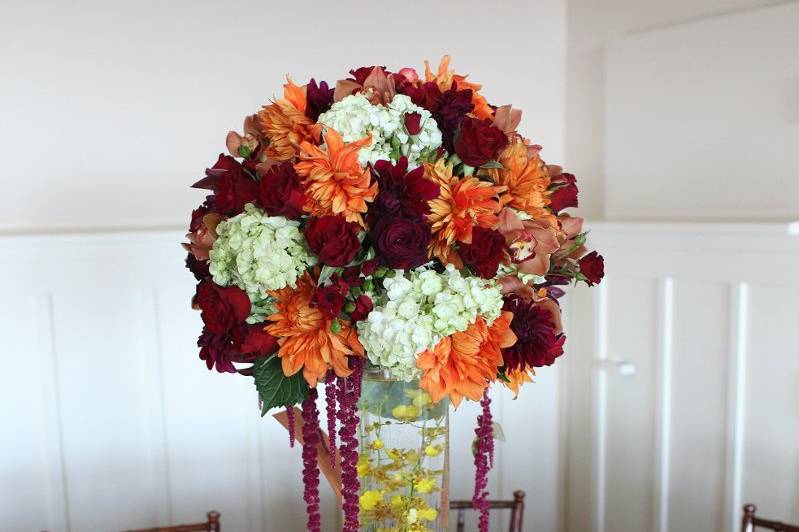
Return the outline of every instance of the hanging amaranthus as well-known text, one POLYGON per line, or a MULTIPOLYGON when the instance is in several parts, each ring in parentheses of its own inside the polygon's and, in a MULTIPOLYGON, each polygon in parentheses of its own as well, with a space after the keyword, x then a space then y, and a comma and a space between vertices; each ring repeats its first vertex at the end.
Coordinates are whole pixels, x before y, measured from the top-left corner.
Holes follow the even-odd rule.
POLYGON ((334 470, 336 467, 336 457, 337 453, 336 436, 337 397, 336 382, 336 377, 334 372, 330 371, 327 375, 325 381, 325 390, 326 406, 327 424, 329 443, 329 457, 331 466, 334 470))
POLYGON ((306 529, 310 532, 321 532, 321 526, 319 484, 318 451, 317 446, 319 442, 319 421, 316 401, 318 394, 315 388, 311 388, 308 396, 302 403, 302 411, 303 425, 302 429, 303 439, 303 447, 302 451, 303 465, 304 498, 308 517, 306 529))
POLYGON ((475 430, 476 438, 476 450, 474 459, 475 467, 475 480, 474 491, 472 500, 474 509, 480 511, 479 524, 479 532, 488 532, 489 525, 488 482, 488 473, 493 464, 494 443, 493 436, 493 422, 490 407, 491 401, 486 387, 480 403, 482 407, 482 414, 477 417, 477 426, 475 430))
POLYGON ((348 378, 337 378, 339 408, 338 412, 340 444, 341 468, 344 520, 343 532, 358 532, 360 528, 359 517, 359 494, 360 484, 357 473, 358 452, 357 427, 359 422, 358 409, 364 360, 352 357, 351 362, 354 371, 348 378))

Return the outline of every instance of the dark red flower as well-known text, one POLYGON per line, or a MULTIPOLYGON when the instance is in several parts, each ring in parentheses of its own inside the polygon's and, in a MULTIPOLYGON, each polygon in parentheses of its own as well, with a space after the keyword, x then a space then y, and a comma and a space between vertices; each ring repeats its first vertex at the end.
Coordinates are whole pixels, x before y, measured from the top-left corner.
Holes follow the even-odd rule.
POLYGON ((312 305, 320 310, 324 316, 330 319, 334 318, 339 315, 345 302, 345 298, 349 288, 347 283, 337 276, 332 276, 330 284, 317 288, 312 301, 312 305))
POLYGON ((580 272, 585 278, 585 282, 590 286, 597 284, 599 284, 604 276, 604 258, 595 251, 593 251, 586 255, 579 260, 579 266, 580 272))
POLYGON ((284 162, 273 166, 261 177, 259 198, 262 206, 270 216, 284 216, 291 219, 297 219, 303 212, 303 206, 306 199, 300 179, 290 162, 284 162))
POLYGON ((365 319, 371 311, 373 307, 373 302, 367 295, 363 294, 358 297, 355 303, 355 310, 350 312, 350 316, 353 321, 360 321, 365 319))
POLYGON ((316 254, 322 263, 331 266, 345 266, 353 260, 361 246, 358 236, 361 227, 356 223, 347 221, 341 216, 325 216, 321 217, 311 217, 308 221, 304 233, 310 249, 316 254))
POLYGON ((365 66, 350 70, 349 72, 353 77, 353 78, 358 84, 363 85, 365 81, 375 68, 380 68, 388 74, 391 74, 387 71, 385 66, 373 65, 375 66, 365 66))
POLYGON ((216 211, 223 215, 233 216, 242 212, 245 204, 254 202, 258 196, 258 184, 245 170, 243 166, 234 158, 220 153, 217 163, 211 168, 206 170, 206 177, 194 184, 194 188, 208 189, 214 192, 213 204, 216 211))
POLYGON ((493 278, 496 274, 500 263, 505 255, 506 243, 505 238, 502 234, 495 230, 486 229, 481 227, 474 227, 472 234, 472 244, 461 244, 459 248, 459 252, 464 262, 478 275, 483 278, 493 278))
POLYGON ((197 344, 200 349, 199 357, 206 362, 207 367, 210 371, 214 366, 218 372, 236 373, 236 369, 232 362, 231 357, 233 352, 233 348, 229 334, 216 334, 204 329, 198 340, 197 344))
POLYGON ((208 261, 202 260, 204 261, 199 260, 189 251, 185 263, 186 267, 194 276, 196 280, 201 281, 210 277, 209 266, 208 261))
POLYGON ((271 354, 277 350, 278 346, 277 339, 273 336, 264 330, 266 322, 255 324, 246 324, 246 332, 239 348, 242 358, 241 362, 249 362, 261 357, 271 354))
POLYGON ((315 123, 318 119, 318 116, 331 108, 333 102, 334 92, 334 88, 329 88, 326 81, 321 81, 318 85, 315 79, 311 78, 306 87, 306 93, 307 105, 305 113, 307 117, 311 118, 315 123))
POLYGON ((508 370, 548 366, 554 363, 557 357, 563 355, 563 345, 566 339, 564 335, 557 332, 556 323, 553 318, 551 310, 533 301, 526 301, 519 297, 505 297, 502 309, 513 313, 513 318, 510 326, 517 338, 516 344, 502 351, 505 365, 508 370))
POLYGON ((430 111, 439 128, 442 132, 443 145, 445 149, 451 153, 454 151, 454 140, 455 134, 467 114, 475 108, 472 102, 472 89, 458 90, 455 83, 447 90, 442 93, 436 84, 431 81, 419 86, 410 86, 404 87, 404 94, 408 95, 414 103, 430 111))
POLYGON ((417 112, 411 113, 404 113, 404 124, 407 131, 410 135, 418 135, 421 130, 421 114, 417 112))
POLYGON ((429 213, 430 209, 428 202, 439 196, 440 186, 424 177, 424 167, 421 166, 407 173, 408 163, 407 157, 402 156, 396 164, 386 160, 379 160, 374 164, 372 174, 378 185, 378 195, 369 210, 369 217, 370 223, 376 223, 376 219, 384 215, 400 216, 410 218, 419 218, 429 213))
POLYGON ((197 285, 196 302, 200 309, 205 328, 212 333, 223 334, 229 331, 248 317, 251 305, 247 294, 239 288, 234 286, 228 287, 222 287, 210 281, 204 281, 197 285))
POLYGON ((210 208, 206 205, 201 205, 192 211, 191 219, 189 228, 189 232, 191 233, 195 232, 201 228, 203 224, 203 217, 207 214, 211 212, 210 208))
POLYGON ((372 227, 372 239, 378 254, 387 266, 393 268, 412 269, 425 263, 428 259, 427 249, 431 238, 430 225, 419 219, 413 220, 388 216, 384 216, 372 227))
POLYGON ((576 184, 576 177, 572 174, 564 173, 552 179, 552 186, 553 188, 550 197, 550 208, 556 215, 563 209, 578 206, 578 188, 576 184))
POLYGON ((360 286, 363 284, 364 278, 372 275, 377 267, 378 259, 373 259, 362 262, 364 264, 344 268, 341 275, 342 279, 351 286, 360 286))
POLYGON ((474 167, 478 167, 491 160, 496 159, 499 153, 508 143, 507 135, 493 124, 489 119, 483 120, 467 117, 462 122, 454 147, 456 153, 465 164, 474 167))

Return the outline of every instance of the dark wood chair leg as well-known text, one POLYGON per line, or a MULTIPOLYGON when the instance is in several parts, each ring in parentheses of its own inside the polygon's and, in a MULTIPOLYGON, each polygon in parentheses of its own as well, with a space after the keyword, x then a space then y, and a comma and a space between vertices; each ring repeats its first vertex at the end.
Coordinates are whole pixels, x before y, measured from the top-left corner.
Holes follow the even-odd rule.
POLYGON ((456 532, 465 532, 465 511, 462 509, 458 509, 457 516, 457 521, 456 532))
POLYGON ((743 508, 744 513, 742 519, 741 532, 754 532, 754 518, 756 510, 756 506, 752 504, 746 504, 743 508))
POLYGON ((511 532, 522 532, 523 522, 524 504, 525 492, 521 490, 516 490, 513 495, 514 497, 509 530, 511 532))
POLYGON ((209 529, 208 527, 209 532, 220 532, 221 528, 220 523, 220 512, 212 511, 207 513, 209 529))

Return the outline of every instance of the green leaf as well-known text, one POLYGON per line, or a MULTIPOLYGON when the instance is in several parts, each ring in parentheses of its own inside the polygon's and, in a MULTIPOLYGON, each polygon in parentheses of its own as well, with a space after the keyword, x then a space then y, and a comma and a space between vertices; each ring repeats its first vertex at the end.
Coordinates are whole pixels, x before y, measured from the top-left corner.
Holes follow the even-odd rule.
POLYGON ((493 436, 495 440, 504 442, 506 439, 504 432, 501 426, 498 422, 495 421, 491 424, 493 425, 492 430, 493 428, 493 436))
POLYGON ((333 274, 339 272, 339 268, 335 267, 324 265, 321 270, 320 275, 318 281, 318 286, 321 286, 331 278, 333 274))
POLYGON ((480 164, 480 168, 487 169, 501 169, 505 167, 499 162, 495 160, 490 160, 485 163, 481 165, 480 164))
POLYGON ((309 388, 301 372, 295 374, 289 377, 285 376, 282 369, 280 358, 276 354, 269 357, 257 359, 253 366, 253 373, 256 388, 263 403, 261 414, 263 416, 273 407, 287 407, 299 403, 308 396, 309 388))

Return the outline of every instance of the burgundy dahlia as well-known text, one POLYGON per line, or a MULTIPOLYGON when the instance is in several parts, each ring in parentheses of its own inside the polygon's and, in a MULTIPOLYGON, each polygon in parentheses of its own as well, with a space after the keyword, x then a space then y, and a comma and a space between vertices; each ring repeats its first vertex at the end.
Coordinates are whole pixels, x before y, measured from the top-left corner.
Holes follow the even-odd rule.
POLYGON ((480 227, 474 227, 472 234, 472 240, 471 244, 460 244, 459 251, 461 256, 465 264, 469 266, 479 276, 486 279, 493 278, 496 274, 500 263, 503 259, 505 255, 506 245, 505 237, 497 231, 480 227))
POLYGON ((413 220, 386 216, 381 218, 372 228, 372 239, 378 254, 389 268, 413 269, 423 264, 429 259, 427 249, 432 237, 430 226, 422 220, 413 220))
POLYGON ((322 217, 311 217, 308 221, 304 232, 309 247, 318 257, 323 264, 331 266, 344 266, 351 262, 361 247, 361 243, 358 237, 360 229, 358 224, 346 221, 343 216, 324 216, 322 217))
POLYGON ((505 365, 508 370, 548 366, 554 363, 557 357, 563 355, 563 345, 566 339, 564 335, 557 332, 552 311, 533 301, 528 301, 516 296, 504 298, 503 310, 510 311, 514 314, 510 326, 517 338, 516 344, 503 350, 503 356, 505 365))
POLYGON ((300 179, 290 161, 272 166, 260 179, 259 198, 261 205, 270 216, 284 216, 290 219, 297 219, 303 212, 303 207, 306 198, 300 179))
POLYGON ((319 115, 329 110, 333 103, 334 93, 334 88, 328 86, 327 81, 321 81, 318 85, 315 79, 311 78, 306 87, 306 93, 307 105, 305 113, 307 117, 311 119, 315 122, 318 120, 319 115))
POLYGON ((443 93, 434 82, 427 82, 419 86, 408 86, 404 88, 404 93, 410 97, 414 103, 430 111, 439 128, 442 132, 444 146, 450 153, 454 151, 454 140, 455 134, 467 114, 475 108, 472 102, 472 89, 458 90, 456 83, 443 93))
POLYGON ((402 216, 408 218, 419 218, 426 215, 431 211, 428 202, 439 196, 440 186, 424 177, 424 167, 420 166, 408 173, 408 160, 403 155, 395 164, 387 160, 380 160, 375 163, 372 170, 373 176, 378 185, 378 195, 369 210, 369 218, 374 224, 374 218, 384 215, 402 216))
POLYGON ((496 159, 499 153, 508 143, 507 135, 493 124, 489 119, 483 120, 467 117, 462 123, 454 145, 455 152, 465 164, 474 167, 478 167, 492 160, 496 159))

